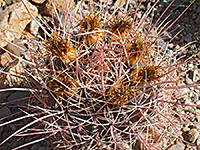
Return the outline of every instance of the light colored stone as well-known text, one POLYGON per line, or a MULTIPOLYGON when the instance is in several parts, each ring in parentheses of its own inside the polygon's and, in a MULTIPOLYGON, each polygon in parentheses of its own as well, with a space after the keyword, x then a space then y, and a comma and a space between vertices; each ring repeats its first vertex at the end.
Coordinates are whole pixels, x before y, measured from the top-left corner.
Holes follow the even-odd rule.
POLYGON ((198 133, 197 129, 191 129, 188 133, 188 137, 190 142, 195 143, 195 142, 197 139, 199 135, 199 131, 198 133))
POLYGON ((191 62, 189 65, 188 63, 188 68, 193 69, 194 67, 194 66, 191 62))
POLYGON ((200 80, 200 70, 196 69, 194 71, 193 81, 196 82, 199 80, 200 80))
MULTIPOLYGON (((23 3, 22 2, 18 2, 18 3, 12 5, 3 10, 0 11, 0 37, 3 39, 10 41, 14 40, 16 36, 17 37, 20 36, 23 31, 28 23, 32 20, 32 18, 27 11, 23 3)), ((30 13, 35 17, 39 16, 38 15, 38 9, 26 0, 24 0, 24 1, 26 5, 29 9, 30 13)), ((7 45, 7 42, 0 39, 0 46, 5 47, 3 46, 7 45)))
POLYGON ((200 100, 198 100, 197 102, 196 100, 196 105, 198 105, 199 107, 200 103, 200 100))
POLYGON ((188 76, 187 74, 186 77, 186 83, 188 84, 192 84, 193 82, 188 76))
POLYGON ((140 12, 139 12, 136 14, 139 19, 143 17, 141 16, 144 15, 140 12))
POLYGON ((191 129, 187 127, 189 126, 187 126, 181 129, 183 130, 181 131, 186 132, 190 130, 191 129))
POLYGON ((200 135, 197 139, 197 146, 200 146, 200 135))
POLYGON ((52 1, 51 3, 51 0, 47 0, 46 5, 45 3, 45 8, 44 13, 47 15, 53 15, 53 16, 55 15, 55 11, 52 4, 53 1, 53 3, 55 6, 55 7, 59 12, 63 10, 67 10, 67 6, 68 4, 68 8, 72 8, 70 7, 74 6, 75 2, 74 4, 74 0, 53 0, 52 1), (66 6, 66 1, 67 1, 67 5, 66 6))
POLYGON ((115 5, 114 3, 114 8, 117 8, 123 6, 126 2, 126 0, 116 0, 115 5))
POLYGON ((44 0, 32 0, 34 3, 38 4, 42 4, 46 1, 44 0))
POLYGON ((178 50, 181 48, 180 45, 176 44, 175 49, 178 50))
POLYGON ((7 53, 3 53, 0 57, 0 66, 4 67, 8 64, 6 63, 9 63, 12 59, 8 53, 6 52, 7 53))
MULTIPOLYGON (((24 44, 25 41, 24 41, 20 39, 18 39, 16 38, 12 43, 8 43, 5 48, 6 49, 13 54, 18 55, 16 56, 20 56, 21 53, 25 51, 26 48, 24 44)), ((14 59, 16 57, 12 56, 10 56, 14 59)))
POLYGON ((130 146, 127 141, 121 141, 120 144, 121 148, 123 148, 123 150, 132 150, 130 146))
MULTIPOLYGON (((199 115, 196 115, 197 120, 200 124, 200 114, 198 114, 199 115)), ((199 125, 199 127, 200 127, 200 126, 199 125)))
POLYGON ((39 26, 33 19, 30 24, 30 33, 34 34, 32 35, 37 35, 39 28, 39 26))
POLYGON ((2 6, 3 0, 0 0, 0 6, 2 6))
POLYGON ((185 145, 181 143, 177 144, 176 144, 169 148, 168 150, 184 150, 185 149, 185 145))
POLYGON ((100 0, 100 2, 104 3, 108 3, 106 2, 111 3, 112 3, 112 0, 100 0))
POLYGON ((4 85, 12 87, 14 86, 21 85, 24 83, 24 79, 22 78, 23 76, 22 74, 24 71, 22 67, 22 62, 21 62, 16 59, 11 63, 10 63, 8 67, 3 71, 11 73, 11 75, 7 74, 0 74, 0 85, 4 85))
MULTIPOLYGON (((17 55, 15 56, 20 56, 22 52, 24 52, 26 49, 25 44, 24 46, 25 41, 20 39, 18 39, 16 38, 12 43, 8 43, 8 45, 6 45, 5 49, 6 49, 13 54, 17 55)), ((12 56, 10 56, 14 59, 16 57, 12 56)))
POLYGON ((171 43, 167 45, 169 49, 170 48, 171 49, 175 47, 176 46, 172 43, 171 43))
POLYGON ((15 2, 17 1, 14 0, 5 0, 3 1, 7 4, 5 5, 10 5, 14 3, 15 2))

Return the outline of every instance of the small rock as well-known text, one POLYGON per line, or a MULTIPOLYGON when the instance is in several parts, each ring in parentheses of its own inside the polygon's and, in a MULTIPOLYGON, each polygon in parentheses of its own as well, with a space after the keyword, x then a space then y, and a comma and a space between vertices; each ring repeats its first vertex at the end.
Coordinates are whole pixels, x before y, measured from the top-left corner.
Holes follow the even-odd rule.
POLYGON ((194 67, 194 66, 191 62, 189 65, 188 63, 188 68, 191 69, 195 68, 194 67))
POLYGON ((162 147, 166 147, 168 143, 168 142, 167 138, 163 138, 162 141, 162 147))
POLYGON ((196 19, 197 14, 195 13, 192 14, 192 19, 196 19))
POLYGON ((10 5, 14 3, 15 2, 17 1, 14 0, 4 0, 7 5, 10 5))
POLYGON ((181 48, 180 45, 176 44, 175 49, 178 50, 181 48))
POLYGON ((45 8, 44 12, 46 15, 50 15, 54 16, 55 15, 55 11, 52 5, 52 1, 53 3, 54 4, 56 8, 59 12, 63 10, 67 10, 66 1, 68 6, 70 9, 73 5, 74 7, 74 1, 72 0, 47 0, 47 2, 45 4, 45 8))
MULTIPOLYGON (((0 92, 0 103, 1 103, 5 102, 6 98, 13 92, 7 91, 5 92, 0 92)), ((8 88, 5 86, 0 84, 0 87, 3 88, 8 88)))
POLYGON ((123 149, 124 150, 131 150, 131 148, 129 144, 127 144, 129 143, 125 141, 121 141, 120 144, 120 145, 123 149))
POLYGON ((200 92, 200 86, 195 86, 194 88, 195 90, 199 90, 200 92))
POLYGON ((136 14, 139 19, 142 18, 142 14, 143 13, 139 12, 136 14))
POLYGON ((195 143, 195 142, 197 139, 199 135, 199 131, 198 133, 197 129, 191 129, 188 133, 188 137, 190 142, 195 143))
POLYGON ((10 124, 10 128, 14 131, 16 130, 16 126, 14 124, 10 124))
POLYGON ((16 92, 12 94, 6 99, 9 101, 11 101, 22 98, 27 97, 29 96, 29 92, 16 92))
POLYGON ((23 33, 24 33, 24 34, 23 38, 26 39, 31 39, 32 37, 32 39, 36 37, 31 33, 30 32, 25 30, 23 33))
POLYGON ((182 128, 183 133, 184 132, 188 132, 190 129, 190 127, 189 129, 187 125, 186 127, 182 128))
MULTIPOLYGON (((124 5, 126 2, 126 0, 116 0, 113 7, 111 8, 119 8, 119 7, 124 5)), ((106 1, 107 3, 107 0, 106 1)), ((140 8, 141 8, 141 7, 140 6, 140 8)))
POLYGON ((169 49, 170 48, 171 49, 175 47, 176 46, 172 43, 171 43, 167 45, 169 49))
POLYGON ((0 84, 12 87, 14 86, 21 85, 21 86, 25 83, 23 78, 18 78, 20 77, 18 76, 23 77, 23 74, 21 74, 25 71, 24 70, 22 67, 23 62, 19 61, 18 62, 16 58, 16 61, 15 61, 10 64, 9 65, 6 69, 7 69, 9 73, 14 74, 11 76, 12 75, 7 74, 3 74, 0 81, 0 84), (15 75, 17 76, 12 76, 14 75, 15 75))
MULTIPOLYGON (((24 44, 24 41, 20 39, 18 39, 16 38, 12 43, 8 43, 5 48, 6 49, 13 54, 17 55, 18 56, 22 55, 21 54, 26 48, 24 44)), ((10 56, 14 59, 16 57, 12 56, 10 56)))
POLYGON ((180 24, 176 24, 174 27, 178 29, 179 28, 181 28, 181 25, 180 24))
POLYGON ((199 14, 195 21, 198 25, 200 21, 200 14, 199 14))
MULTIPOLYGON (((0 139, 1 137, 1 136, 4 130, 4 127, 1 126, 0 129, 0 139)), ((2 124, 4 122, 0 120, 0 124, 2 124)))
POLYGON ((16 104, 23 105, 27 104, 26 103, 27 98, 25 101, 23 98, 25 98, 29 97, 29 92, 16 92, 12 94, 7 98, 8 101, 12 101, 20 99, 22 99, 24 100, 20 100, 17 102, 13 102, 16 104))
POLYGON ((200 106, 200 101, 199 99, 196 103, 196 105, 200 106))
POLYGON ((0 0, 0 6, 2 6, 3 0, 0 0))
POLYGON ((199 101, 199 97, 200 95, 198 93, 194 92, 193 91, 193 96, 192 96, 195 103, 198 101, 199 101))
POLYGON ((190 19, 189 22, 189 24, 194 24, 194 20, 192 19, 190 19))
MULTIPOLYGON (((100 0, 100 2, 105 3, 107 2, 107 0, 100 0)), ((112 0, 108 0, 108 4, 109 3, 112 3, 112 0)))
POLYGON ((7 106, 3 107, 0 109, 0 118, 1 118, 11 115, 11 113, 7 106))
POLYGON ((118 142, 122 140, 122 136, 120 134, 116 134, 116 141, 118 142))
POLYGON ((180 43, 183 43, 184 42, 184 38, 183 36, 180 40, 180 43))
MULTIPOLYGON (((27 11, 22 2, 18 2, 16 3, 11 5, 7 7, 3 10, 0 10, 0 37, 4 39, 9 41, 13 41, 17 36, 20 36, 23 31, 28 23, 32 20, 32 18, 27 11)), ((36 7, 26 0, 24 0, 25 3, 33 17, 37 17, 38 15, 38 11, 36 7)), ((6 41, 0 40, 0 46, 4 47, 7 43, 6 41)))
POLYGON ((30 27, 30 33, 34 34, 32 35, 37 35, 38 34, 39 26, 34 20, 32 22, 31 20, 30 27))
POLYGON ((38 144, 34 144, 31 148, 31 150, 34 150, 39 149, 40 145, 38 144))
POLYGON ((46 147, 41 147, 37 150, 48 150, 48 148, 46 147))
POLYGON ((169 148, 168 150, 184 150, 185 149, 185 145, 181 143, 177 144, 176 144, 169 148))
POLYGON ((44 0, 32 0, 33 2, 40 5, 44 3, 46 1, 44 0))
POLYGON ((6 52, 7 53, 3 53, 0 57, 0 66, 5 67, 7 64, 8 63, 11 61, 12 61, 12 59, 10 55, 6 52))
POLYGON ((188 73, 186 76, 186 80, 185 80, 187 84, 192 84, 193 83, 192 78, 191 80, 188 76, 188 73))
POLYGON ((194 125, 197 130, 200 130, 200 122, 195 122, 194 125))
POLYGON ((193 122, 195 121, 195 117, 190 117, 190 121, 193 122))
POLYGON ((196 82, 199 80, 200 80, 200 77, 199 70, 197 69, 194 70, 193 81, 196 82))
POLYGON ((189 17, 185 17, 181 19, 183 23, 188 24, 189 24, 191 19, 189 17))
MULTIPOLYGON (((200 114, 196 115, 196 118, 199 123, 200 123, 200 114)), ((199 126, 200 128, 200 125, 199 126)))
POLYGON ((200 136, 198 136, 197 141, 197 146, 200 146, 200 136))
POLYGON ((185 38, 186 43, 187 42, 191 42, 192 40, 192 34, 190 33, 186 35, 185 38))

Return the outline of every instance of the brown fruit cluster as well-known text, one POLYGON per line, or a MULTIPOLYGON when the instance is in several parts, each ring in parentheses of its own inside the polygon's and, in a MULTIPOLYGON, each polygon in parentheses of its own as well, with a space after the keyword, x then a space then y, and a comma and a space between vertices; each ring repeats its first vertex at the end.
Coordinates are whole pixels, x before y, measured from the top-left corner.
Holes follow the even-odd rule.
POLYGON ((70 96, 74 95, 74 93, 78 92, 78 85, 74 79, 63 73, 61 73, 57 75, 55 74, 53 74, 49 77, 53 79, 50 79, 47 84, 47 85, 55 94, 56 92, 57 97, 61 96, 62 97, 66 96, 70 96))
POLYGON ((103 25, 103 21, 101 16, 100 13, 95 13, 91 12, 88 14, 84 15, 82 20, 78 20, 78 25, 76 25, 81 27, 80 33, 81 32, 86 33, 86 35, 84 35, 84 40, 85 40, 87 44, 91 45, 96 44, 97 41, 102 40, 104 35, 102 31, 101 32, 103 25), (89 34, 86 32, 92 32, 94 33, 89 33, 89 34))
POLYGON ((73 45, 70 40, 64 39, 66 38, 61 38, 58 34, 57 32, 54 32, 50 37, 49 39, 44 41, 44 46, 47 51, 54 56, 56 56, 63 61, 68 63, 69 62, 74 61, 76 58, 76 48, 73 47, 73 45))

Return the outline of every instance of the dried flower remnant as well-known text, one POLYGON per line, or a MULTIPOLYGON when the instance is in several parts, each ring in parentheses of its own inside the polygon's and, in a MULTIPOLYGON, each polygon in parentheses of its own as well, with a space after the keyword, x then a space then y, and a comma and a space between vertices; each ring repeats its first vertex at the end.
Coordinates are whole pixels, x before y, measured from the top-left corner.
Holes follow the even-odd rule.
POLYGON ((161 78, 163 74, 162 67, 158 65, 154 66, 155 65, 145 65, 147 66, 143 66, 136 69, 132 72, 132 77, 133 81, 137 83, 138 85, 142 85, 146 83, 158 81, 160 81, 160 77, 161 78))
POLYGON ((120 83, 112 87, 111 88, 108 94, 106 95, 109 97, 108 101, 111 101, 113 105, 119 105, 124 102, 126 102, 130 100, 135 96, 135 92, 137 91, 136 87, 128 84, 120 83))
POLYGON ((144 56, 149 56, 150 54, 151 46, 150 42, 146 41, 142 39, 133 39, 132 41, 128 41, 126 45, 125 46, 128 57, 128 59, 131 65, 134 65, 140 57, 140 59, 141 61, 139 62, 144 61, 142 60, 146 57, 144 56))
POLYGON ((102 16, 101 18, 100 13, 96 13, 90 12, 90 13, 83 16, 85 18, 83 19, 78 21, 78 26, 82 27, 81 28, 81 32, 93 32, 94 30, 94 32, 95 33, 91 33, 84 35, 84 38, 87 44, 94 44, 99 40, 103 39, 103 35, 104 35, 102 31, 101 33, 99 30, 102 30, 103 25, 102 16), (100 32, 95 32, 96 31, 98 31, 100 32))
POLYGON ((55 31, 54 34, 52 34, 48 40, 44 41, 44 45, 47 51, 53 55, 54 56, 56 56, 61 60, 68 63, 69 62, 70 62, 76 59, 76 48, 74 48, 72 42, 64 38, 59 37, 59 36, 55 31))
POLYGON ((57 75, 56 74, 52 74, 51 77, 52 79, 48 81, 47 86, 52 90, 57 93, 58 98, 60 96, 64 97, 62 96, 66 95, 64 96, 69 95, 71 96, 78 92, 78 85, 75 80, 76 79, 74 79, 70 77, 65 74, 61 74, 57 75))
POLYGON ((129 33, 131 29, 131 22, 128 18, 122 17, 120 17, 116 16, 112 21, 111 19, 109 26, 108 24, 108 29, 114 34, 116 34, 114 35, 112 35, 110 36, 114 39, 118 38, 115 35, 118 35, 117 36, 120 38, 125 38, 125 37, 127 38, 129 33))

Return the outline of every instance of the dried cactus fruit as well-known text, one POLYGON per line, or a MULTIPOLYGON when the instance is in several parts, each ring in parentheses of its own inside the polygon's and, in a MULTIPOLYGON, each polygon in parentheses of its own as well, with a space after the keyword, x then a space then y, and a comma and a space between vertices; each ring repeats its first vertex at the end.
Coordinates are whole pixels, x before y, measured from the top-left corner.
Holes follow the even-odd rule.
POLYGON ((125 46, 126 48, 126 52, 128 56, 127 55, 128 59, 127 60, 129 61, 131 65, 135 65, 138 60, 139 62, 139 58, 140 58, 140 62, 142 62, 145 57, 149 57, 150 55, 150 53, 152 49, 151 43, 147 41, 140 38, 133 38, 132 40, 127 42, 125 46))
POLYGON ((107 28, 108 26, 109 31, 113 33, 111 36, 113 39, 117 39, 119 38, 124 39, 122 38, 127 38, 129 37, 129 33, 131 30, 132 22, 131 24, 130 18, 126 17, 124 17, 114 16, 108 23, 107 28))
POLYGON ((73 45, 69 39, 68 40, 64 38, 61 38, 58 34, 57 32, 54 32, 50 37, 49 39, 44 41, 44 46, 46 50, 54 56, 58 57, 61 60, 65 62, 70 62, 75 60, 76 56, 76 48, 73 47, 73 45))
POLYGON ((47 85, 52 91, 53 89, 53 92, 57 94, 58 98, 60 96, 64 97, 62 96, 72 96, 76 93, 78 92, 78 85, 75 80, 76 79, 74 79, 63 73, 61 73, 57 75, 56 74, 52 74, 50 77, 53 79, 48 80, 47 85))
POLYGON ((122 102, 127 102, 131 100, 134 96, 136 96, 137 87, 130 85, 126 83, 127 84, 123 83, 120 83, 112 87, 111 88, 109 91, 108 95, 107 93, 108 99, 107 101, 111 101, 113 105, 119 105, 124 103, 122 102))
POLYGON ((153 82, 160 81, 160 79, 163 75, 164 73, 161 66, 157 65, 144 65, 146 66, 142 66, 135 69, 132 73, 132 77, 133 81, 137 83, 139 85, 144 85, 142 84, 153 82))
POLYGON ((101 31, 103 26, 103 20, 101 15, 99 14, 101 13, 95 13, 91 12, 88 14, 84 15, 82 20, 78 20, 78 25, 76 25, 81 27, 81 32, 86 33, 86 35, 84 36, 84 40, 85 40, 87 44, 93 45, 94 44, 101 39, 102 40, 104 35, 105 34, 101 31), (87 33, 88 32, 94 32, 92 33, 87 33))

